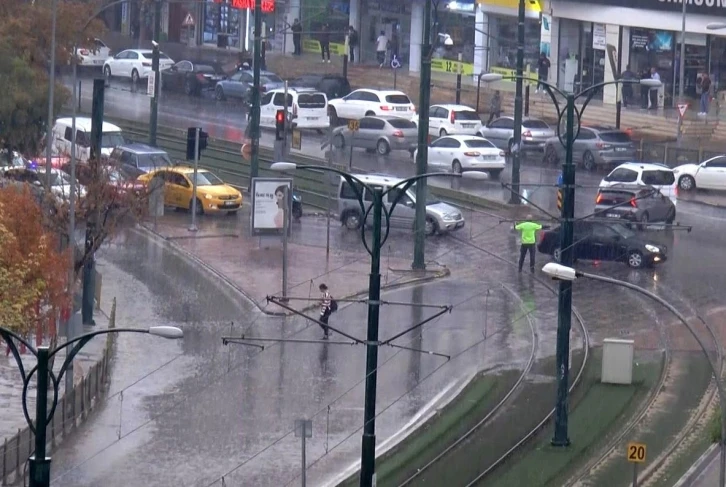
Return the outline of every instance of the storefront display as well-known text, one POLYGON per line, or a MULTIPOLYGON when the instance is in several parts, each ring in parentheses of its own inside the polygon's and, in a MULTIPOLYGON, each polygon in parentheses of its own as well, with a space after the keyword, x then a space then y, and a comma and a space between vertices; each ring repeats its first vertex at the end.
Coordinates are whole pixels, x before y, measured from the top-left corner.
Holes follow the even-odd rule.
MULTIPOLYGON (((516 69, 517 42, 517 18, 489 14, 489 60, 491 72, 499 72, 506 75, 516 69)), ((540 37, 541 27, 539 21, 534 19, 526 19, 525 26, 524 70, 528 73, 536 73, 538 60, 540 55, 540 37)))
MULTIPOLYGON (((558 87, 568 92, 579 92, 593 85, 604 82, 605 77, 607 45, 607 32, 605 24, 578 21, 561 18, 560 23, 558 44, 559 48, 557 64, 559 70, 558 75, 558 87)), ((600 100, 603 96, 603 90, 599 90, 594 96, 600 100)))
POLYGON ((204 19, 202 37, 202 42, 206 44, 213 44, 219 47, 232 47, 239 48, 241 36, 243 33, 241 20, 243 11, 232 7, 231 1, 218 2, 214 0, 207 0, 204 9, 204 19))

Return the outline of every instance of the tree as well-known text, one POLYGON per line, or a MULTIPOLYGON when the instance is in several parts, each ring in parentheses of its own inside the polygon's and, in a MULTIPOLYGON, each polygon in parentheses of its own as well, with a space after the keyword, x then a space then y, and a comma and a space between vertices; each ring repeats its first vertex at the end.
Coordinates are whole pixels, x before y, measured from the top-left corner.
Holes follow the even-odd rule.
POLYGON ((55 314, 69 303, 68 282, 68 253, 60 251, 58 237, 44 227, 44 219, 40 204, 27 186, 6 185, 0 189, 0 325, 26 335, 39 324, 46 325, 55 314))

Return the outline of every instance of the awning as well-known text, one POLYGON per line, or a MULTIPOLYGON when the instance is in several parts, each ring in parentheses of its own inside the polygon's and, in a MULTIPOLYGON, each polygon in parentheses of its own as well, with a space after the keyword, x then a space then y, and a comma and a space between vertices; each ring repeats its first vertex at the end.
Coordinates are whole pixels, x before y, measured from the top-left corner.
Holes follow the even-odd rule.
MULTIPOLYGON (((477 0, 477 3, 483 12, 500 14, 505 15, 512 15, 516 16, 519 8, 519 0, 477 0)), ((525 14, 527 18, 539 18, 543 10, 539 0, 525 0, 525 14)))

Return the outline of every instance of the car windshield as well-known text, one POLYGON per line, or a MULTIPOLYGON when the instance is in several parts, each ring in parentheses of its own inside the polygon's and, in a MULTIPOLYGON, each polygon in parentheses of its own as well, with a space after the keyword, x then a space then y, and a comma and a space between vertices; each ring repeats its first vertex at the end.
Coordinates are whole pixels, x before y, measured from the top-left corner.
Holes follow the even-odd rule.
POLYGON ((464 143, 468 148, 495 148, 497 147, 488 140, 480 138, 465 140, 464 143))
POLYGON ((474 121, 480 121, 479 117, 476 112, 467 110, 465 111, 454 111, 455 120, 474 121))
POLYGON ((208 186, 221 185, 226 184, 222 180, 212 173, 207 171, 200 171, 197 173, 196 182, 197 186, 208 186))
MULTIPOLYGON (((439 200, 432 196, 427 186, 426 191, 426 204, 435 204, 440 203, 440 200, 439 200)), ((416 184, 413 184, 407 194, 413 199, 415 199, 416 191, 416 184)))
POLYGON ((261 80, 263 80, 263 83, 283 83, 283 80, 278 76, 273 74, 269 74, 261 77, 261 80))
POLYGON ((625 226, 620 224, 612 224, 608 226, 622 237, 625 238, 630 238, 635 237, 636 234, 625 226))
POLYGON ((386 96, 385 97, 385 101, 389 103, 396 104, 411 104, 411 102, 409 98, 405 95, 388 95, 386 96))
POLYGON ((101 141, 102 148, 114 148, 120 145, 123 145, 125 141, 124 140, 120 132, 114 132, 106 132, 102 133, 102 143, 101 141))
POLYGON ((415 129, 416 125, 412 121, 400 118, 402 119, 391 119, 387 122, 393 127, 397 129, 415 129))
POLYGON ((172 165, 171 161, 166 153, 148 153, 144 154, 138 154, 138 167, 147 168, 154 168, 167 167, 172 165))
POLYGON ((522 126, 525 128, 532 129, 549 129, 549 127, 544 121, 538 120, 526 120, 522 122, 522 126))
MULTIPOLYGON (((153 52, 143 52, 139 54, 145 59, 152 59, 153 57, 153 52)), ((159 58, 163 60, 168 60, 170 59, 165 53, 161 52, 159 54, 159 58)))

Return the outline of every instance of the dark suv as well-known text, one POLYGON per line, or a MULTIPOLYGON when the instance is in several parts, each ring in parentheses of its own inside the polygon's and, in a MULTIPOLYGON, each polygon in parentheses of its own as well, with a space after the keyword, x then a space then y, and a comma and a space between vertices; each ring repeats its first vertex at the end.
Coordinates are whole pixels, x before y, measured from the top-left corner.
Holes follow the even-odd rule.
POLYGON ((326 75, 311 74, 304 75, 291 81, 288 86, 300 88, 302 87, 309 88, 313 88, 326 94, 329 99, 341 98, 347 95, 351 92, 351 87, 346 77, 338 75, 326 75))
POLYGON ((625 220, 629 222, 637 222, 639 229, 644 229, 649 222, 664 222, 670 225, 676 218, 676 208, 674 203, 655 188, 646 186, 622 185, 616 185, 606 188, 600 188, 596 198, 595 215, 599 218, 616 219, 625 220))
POLYGON ((143 174, 162 167, 169 167, 174 165, 166 152, 160 149, 145 144, 137 143, 131 143, 118 146, 114 149, 109 157, 109 165, 116 167, 123 176, 132 180, 143 174))

